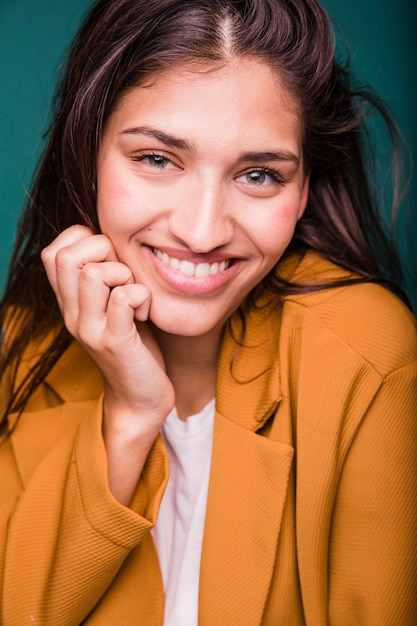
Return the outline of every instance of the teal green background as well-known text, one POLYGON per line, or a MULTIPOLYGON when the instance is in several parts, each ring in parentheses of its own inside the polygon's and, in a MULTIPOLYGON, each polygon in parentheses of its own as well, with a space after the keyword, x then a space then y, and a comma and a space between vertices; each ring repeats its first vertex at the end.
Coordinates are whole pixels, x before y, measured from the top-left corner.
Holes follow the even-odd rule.
MULTIPOLYGON (((82 16, 91 3, 86 0, 0 0, 0 284, 3 288, 17 224, 34 166, 42 145, 42 133, 46 130, 48 107, 57 71, 67 46, 82 16)), ((414 44, 417 19, 417 3, 413 0, 324 0, 323 4, 327 9, 337 29, 341 28, 350 46, 355 70, 388 101, 409 144, 412 154, 417 154, 417 57, 414 44)), ((411 209, 408 224, 403 220, 401 235, 402 254, 409 271, 408 286, 410 295, 417 310, 416 270, 417 266, 417 213, 416 208, 417 190, 414 176, 410 189, 410 201, 411 209)))

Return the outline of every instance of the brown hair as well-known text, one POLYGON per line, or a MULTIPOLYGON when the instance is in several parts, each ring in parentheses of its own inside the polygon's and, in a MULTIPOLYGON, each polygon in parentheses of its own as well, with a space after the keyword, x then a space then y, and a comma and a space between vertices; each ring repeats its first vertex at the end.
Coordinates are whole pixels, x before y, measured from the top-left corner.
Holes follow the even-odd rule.
MULTIPOLYGON (((256 56, 274 67, 300 108, 304 133, 304 159, 311 177, 308 206, 288 251, 302 253, 310 248, 349 270, 361 280, 386 282, 393 265, 379 267, 374 250, 385 250, 379 257, 385 262, 390 257, 370 185, 364 143, 364 120, 368 109, 376 110, 382 116, 392 140, 396 142, 395 128, 384 108, 370 93, 351 88, 349 71, 335 61, 333 33, 324 9, 314 0, 97 0, 87 15, 73 43, 55 95, 53 120, 48 135, 49 139, 39 164, 19 230, 6 290, 0 308, 2 328, 9 324, 11 340, 4 343, 0 375, 17 364, 24 349, 33 338, 43 337, 53 328, 61 329, 18 389, 12 390, 1 424, 6 429, 8 412, 22 410, 29 396, 69 345, 71 338, 63 326, 55 298, 40 261, 40 252, 65 228, 78 222, 99 230, 96 208, 96 154, 105 121, 123 92, 159 71, 184 62, 196 63, 196 72, 233 56, 256 56)), ((275 270, 264 281, 265 286, 282 295, 304 287, 284 283, 275 270)))

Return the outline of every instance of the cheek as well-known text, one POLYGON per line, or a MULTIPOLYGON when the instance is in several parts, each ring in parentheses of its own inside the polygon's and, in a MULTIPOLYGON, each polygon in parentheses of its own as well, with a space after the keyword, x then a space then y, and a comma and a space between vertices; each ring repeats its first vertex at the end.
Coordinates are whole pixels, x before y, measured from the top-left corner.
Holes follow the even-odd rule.
POLYGON ((106 177, 102 175, 99 180, 97 206, 99 221, 102 231, 110 236, 119 232, 125 232, 133 229, 136 230, 144 227, 150 220, 154 219, 158 212, 157 208, 160 204, 159 194, 145 184, 140 184, 132 177, 124 175, 119 176, 113 172, 111 176, 106 177))
POLYGON ((100 226, 103 233, 108 234, 108 228, 116 226, 118 222, 122 220, 126 211, 131 203, 131 193, 123 178, 107 163, 98 170, 97 210, 100 226))
POLYGON ((292 239, 297 221, 298 213, 298 207, 284 207, 274 208, 264 213, 258 213, 257 219, 252 222, 248 231, 251 233, 251 237, 253 242, 266 258, 275 263, 280 258, 292 239))

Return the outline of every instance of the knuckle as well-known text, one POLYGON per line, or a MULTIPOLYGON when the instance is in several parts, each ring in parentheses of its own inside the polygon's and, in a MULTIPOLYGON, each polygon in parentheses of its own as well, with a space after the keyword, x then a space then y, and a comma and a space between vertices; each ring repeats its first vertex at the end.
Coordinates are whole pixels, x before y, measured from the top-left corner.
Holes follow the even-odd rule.
POLYGON ((42 263, 46 265, 50 264, 54 257, 54 256, 51 250, 50 245, 42 250, 40 255, 42 263))
POLYGON ((128 304, 129 300, 127 290, 121 286, 117 286, 112 289, 110 296, 112 303, 116 306, 122 306, 128 304))
POLYGON ((75 224, 69 227, 68 226, 67 232, 69 232, 73 233, 78 237, 86 237, 90 236, 94 234, 94 232, 91 227, 85 225, 79 224, 75 224))
POLYGON ((67 270, 74 265, 74 259, 72 254, 69 248, 65 247, 59 249, 56 253, 55 258, 55 263, 58 270, 67 270))
POLYGON ((103 272, 99 264, 91 263, 86 263, 81 269, 80 275, 80 279, 86 282, 90 283, 94 283, 102 280, 103 272))

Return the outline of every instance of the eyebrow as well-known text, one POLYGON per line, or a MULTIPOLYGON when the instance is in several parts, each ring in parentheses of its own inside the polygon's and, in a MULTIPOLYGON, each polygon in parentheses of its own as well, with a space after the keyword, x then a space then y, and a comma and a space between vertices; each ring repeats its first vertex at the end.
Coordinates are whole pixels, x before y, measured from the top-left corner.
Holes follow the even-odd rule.
POLYGON ((188 142, 184 140, 170 135, 164 132, 150 127, 144 126, 140 126, 138 127, 129 128, 120 132, 121 135, 128 135, 132 134, 134 135, 141 134, 154 137, 154 138, 168 146, 192 152, 192 146, 188 142))
MULTIPOLYGON (((167 146, 172 147, 190 152, 192 151, 192 145, 184 139, 175 137, 160 130, 145 126, 137 126, 121 131, 119 135, 143 135, 150 136, 154 138, 167 146)), ((269 161, 289 161, 299 165, 300 161, 298 157, 290 151, 279 150, 277 151, 250 151, 242 153, 239 157, 239 161, 244 162, 248 161, 257 163, 261 163, 269 161)))
POLYGON ((248 161, 258 163, 269 161, 288 161, 293 162, 299 165, 299 159, 296 155, 291 152, 287 151, 262 151, 258 152, 246 152, 239 156, 239 161, 248 161))

